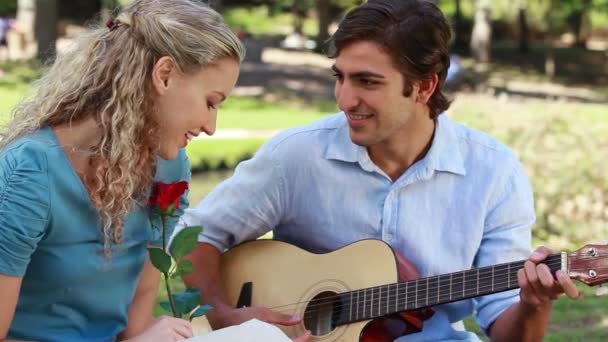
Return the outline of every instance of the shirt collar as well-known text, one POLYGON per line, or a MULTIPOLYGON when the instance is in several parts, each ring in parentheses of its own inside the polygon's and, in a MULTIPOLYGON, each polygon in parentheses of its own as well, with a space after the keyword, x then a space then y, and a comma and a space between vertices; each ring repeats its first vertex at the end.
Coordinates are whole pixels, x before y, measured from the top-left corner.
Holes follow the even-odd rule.
MULTIPOLYGON (((455 123, 444 114, 438 117, 432 144, 427 154, 421 161, 428 168, 442 172, 448 172, 462 175, 466 174, 464 162, 460 148, 460 141, 454 131, 455 127, 455 123)), ((371 168, 369 156, 365 147, 354 144, 350 138, 349 127, 345 119, 338 129, 334 131, 335 136, 325 151, 325 158, 360 164, 366 170, 371 168)))

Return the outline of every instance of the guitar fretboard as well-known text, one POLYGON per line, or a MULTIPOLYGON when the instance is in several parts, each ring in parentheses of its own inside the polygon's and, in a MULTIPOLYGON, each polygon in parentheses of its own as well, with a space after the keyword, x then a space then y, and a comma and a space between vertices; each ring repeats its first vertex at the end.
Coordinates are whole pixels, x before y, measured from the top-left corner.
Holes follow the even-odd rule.
MULTIPOLYGON (((427 307, 518 288, 517 271, 522 268, 525 261, 516 261, 518 262, 507 263, 437 276, 379 286, 339 294, 339 310, 334 311, 334 325, 341 325, 363 320, 373 319, 389 314, 419 309, 427 307)), ((561 268, 561 258, 559 254, 554 254, 544 261, 553 272, 561 268)))

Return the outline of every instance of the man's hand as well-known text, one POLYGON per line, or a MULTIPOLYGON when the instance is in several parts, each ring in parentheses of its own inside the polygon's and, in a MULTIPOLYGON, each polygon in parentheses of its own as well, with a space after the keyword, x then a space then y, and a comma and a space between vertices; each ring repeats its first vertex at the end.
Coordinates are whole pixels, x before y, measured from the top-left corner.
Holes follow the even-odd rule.
POLYGON ((579 298, 580 294, 574 283, 567 274, 560 270, 556 271, 555 278, 551 273, 549 267, 541 262, 554 252, 545 247, 539 247, 524 264, 524 267, 518 271, 517 275, 518 279, 518 283, 521 289, 520 295, 521 303, 531 308, 538 308, 550 305, 551 301, 557 299, 564 293, 569 297, 575 299, 579 298))
MULTIPOLYGON (((252 319, 256 319, 275 325, 290 326, 300 324, 303 320, 298 316, 288 315, 275 312, 267 308, 261 307, 226 308, 226 307, 220 310, 213 310, 215 315, 213 316, 214 326, 219 326, 223 327, 237 325, 252 319)), ((306 331, 304 334, 294 339, 294 342, 306 342, 310 337, 310 331, 306 331)))

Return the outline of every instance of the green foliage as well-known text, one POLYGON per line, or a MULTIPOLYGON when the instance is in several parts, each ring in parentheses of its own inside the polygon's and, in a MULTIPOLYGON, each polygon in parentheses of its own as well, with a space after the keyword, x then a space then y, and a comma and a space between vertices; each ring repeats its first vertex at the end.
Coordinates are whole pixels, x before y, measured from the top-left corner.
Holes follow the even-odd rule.
POLYGON ((222 170, 234 168, 240 161, 251 158, 256 151, 266 142, 267 138, 246 138, 244 139, 213 139, 207 140, 201 139, 190 142, 187 148, 187 153, 190 159, 192 172, 196 172, 212 170, 222 170))
POLYGON ((0 3, 0 17, 4 17, 5 16, 14 18, 16 16, 17 8, 17 0, 2 0, 0 3))
POLYGON ((473 96, 460 95, 451 110, 453 116, 458 120, 494 135, 514 149, 521 159, 532 182, 535 193, 537 220, 533 233, 536 242, 545 244, 557 249, 565 248, 572 249, 588 242, 608 237, 608 227, 605 223, 608 219, 608 124, 605 105, 566 103, 539 101, 520 102, 516 101, 502 102, 496 99, 473 96))
POLYGON ((149 253, 150 257, 150 260, 155 267, 162 272, 165 273, 169 272, 172 265, 172 260, 170 256, 164 251, 160 248, 148 248, 149 253))
POLYGON ((191 226, 185 228, 178 232, 178 233, 173 240, 172 245, 172 254, 175 259, 178 260, 182 258, 192 252, 195 248, 197 243, 197 239, 198 235, 202 232, 203 228, 200 226, 191 226))
MULTIPOLYGON (((242 30, 254 36, 267 36, 286 35, 293 32, 294 24, 294 19, 292 13, 279 12, 275 13, 267 6, 258 6, 254 7, 228 7, 222 13, 225 20, 234 30, 242 30)), ((315 36, 318 30, 316 22, 313 18, 305 18, 303 26, 303 34, 310 36, 315 36)))

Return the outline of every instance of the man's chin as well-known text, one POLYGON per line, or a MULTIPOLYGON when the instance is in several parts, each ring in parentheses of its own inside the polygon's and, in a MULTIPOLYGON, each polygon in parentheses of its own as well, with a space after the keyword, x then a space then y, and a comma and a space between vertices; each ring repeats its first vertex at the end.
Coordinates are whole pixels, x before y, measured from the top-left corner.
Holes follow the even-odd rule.
POLYGON ((351 130, 350 138, 352 142, 356 145, 364 147, 369 147, 372 143, 369 138, 364 137, 358 134, 353 134, 353 132, 351 130))

